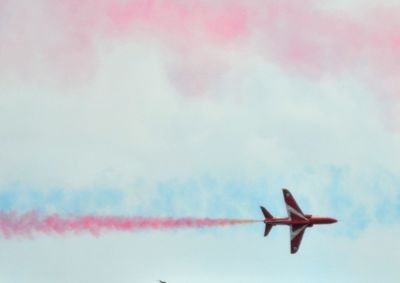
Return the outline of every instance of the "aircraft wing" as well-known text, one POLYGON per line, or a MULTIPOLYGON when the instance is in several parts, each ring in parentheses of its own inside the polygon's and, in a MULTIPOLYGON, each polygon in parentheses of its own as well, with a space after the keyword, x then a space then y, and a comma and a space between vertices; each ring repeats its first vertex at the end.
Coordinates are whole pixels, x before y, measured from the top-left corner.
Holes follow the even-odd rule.
POLYGON ((287 189, 283 189, 283 194, 286 205, 288 216, 290 220, 307 220, 306 216, 303 213, 299 207, 296 201, 292 195, 287 189))
POLYGON ((291 225, 290 228, 291 249, 291 254, 293 254, 297 252, 300 246, 302 238, 306 228, 307 228, 307 225, 291 225))

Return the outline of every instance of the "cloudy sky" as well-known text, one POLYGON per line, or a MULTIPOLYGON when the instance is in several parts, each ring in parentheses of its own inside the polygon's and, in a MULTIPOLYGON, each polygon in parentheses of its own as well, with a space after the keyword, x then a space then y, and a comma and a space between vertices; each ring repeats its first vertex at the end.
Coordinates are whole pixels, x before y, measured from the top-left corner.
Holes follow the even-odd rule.
POLYGON ((2 218, 0 233, 0 281, 17 283, 152 282, 162 279, 170 283, 275 282, 399 282, 400 253, 400 98, 400 5, 394 1, 354 1, 194 0, 46 0, 24 1, 0 0, 0 207, 2 218), (150 230, 134 232, 104 231, 99 237, 86 233, 42 233, 8 236, 4 233, 4 215, 34 212, 41 215, 80 216, 90 215, 260 219, 259 205, 267 206, 272 215, 286 215, 281 190, 284 186, 290 189, 304 212, 335 217, 340 221, 334 225, 313 228, 306 231, 300 251, 295 255, 289 254, 289 233, 286 227, 275 227, 266 240, 263 236, 262 223, 219 228, 161 231, 150 230))

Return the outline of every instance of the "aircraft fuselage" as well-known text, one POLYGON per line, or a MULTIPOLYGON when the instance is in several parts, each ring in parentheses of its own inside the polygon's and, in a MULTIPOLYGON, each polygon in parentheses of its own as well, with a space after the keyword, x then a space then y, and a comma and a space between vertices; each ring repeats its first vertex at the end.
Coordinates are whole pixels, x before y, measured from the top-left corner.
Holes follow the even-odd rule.
POLYGON ((311 226, 315 224, 330 224, 335 223, 338 221, 334 218, 328 217, 320 217, 316 216, 306 215, 307 219, 301 220, 297 220, 291 219, 288 217, 265 219, 264 222, 265 224, 276 225, 306 225, 311 226))

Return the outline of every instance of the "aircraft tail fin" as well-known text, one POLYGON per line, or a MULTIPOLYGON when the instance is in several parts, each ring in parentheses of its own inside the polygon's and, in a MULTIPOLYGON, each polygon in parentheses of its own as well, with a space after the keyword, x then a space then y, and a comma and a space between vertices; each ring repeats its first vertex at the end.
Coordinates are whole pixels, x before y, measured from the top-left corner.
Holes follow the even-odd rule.
POLYGON ((267 223, 266 224, 264 233, 264 237, 266 237, 269 233, 272 227, 272 225, 267 223))
POLYGON ((260 206, 262 212, 266 220, 267 219, 272 219, 273 217, 268 211, 267 209, 262 206, 260 206))

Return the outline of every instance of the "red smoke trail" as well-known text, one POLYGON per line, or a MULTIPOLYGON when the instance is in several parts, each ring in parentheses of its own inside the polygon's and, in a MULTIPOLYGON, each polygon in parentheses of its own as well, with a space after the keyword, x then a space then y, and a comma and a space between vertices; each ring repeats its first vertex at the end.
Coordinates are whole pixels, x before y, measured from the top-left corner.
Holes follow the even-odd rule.
POLYGON ((58 234, 65 234, 69 232, 79 233, 82 232, 88 232, 97 236, 102 232, 111 230, 118 231, 131 231, 149 229, 161 230, 162 229, 193 228, 199 228, 242 224, 260 222, 256 220, 225 219, 195 218, 155 218, 133 217, 105 216, 96 216, 92 215, 63 217, 57 214, 41 216, 34 212, 30 212, 20 215, 13 213, 0 213, 0 233, 3 237, 8 238, 15 236, 22 236, 29 237, 36 233, 40 233, 49 234, 53 233, 58 234))

